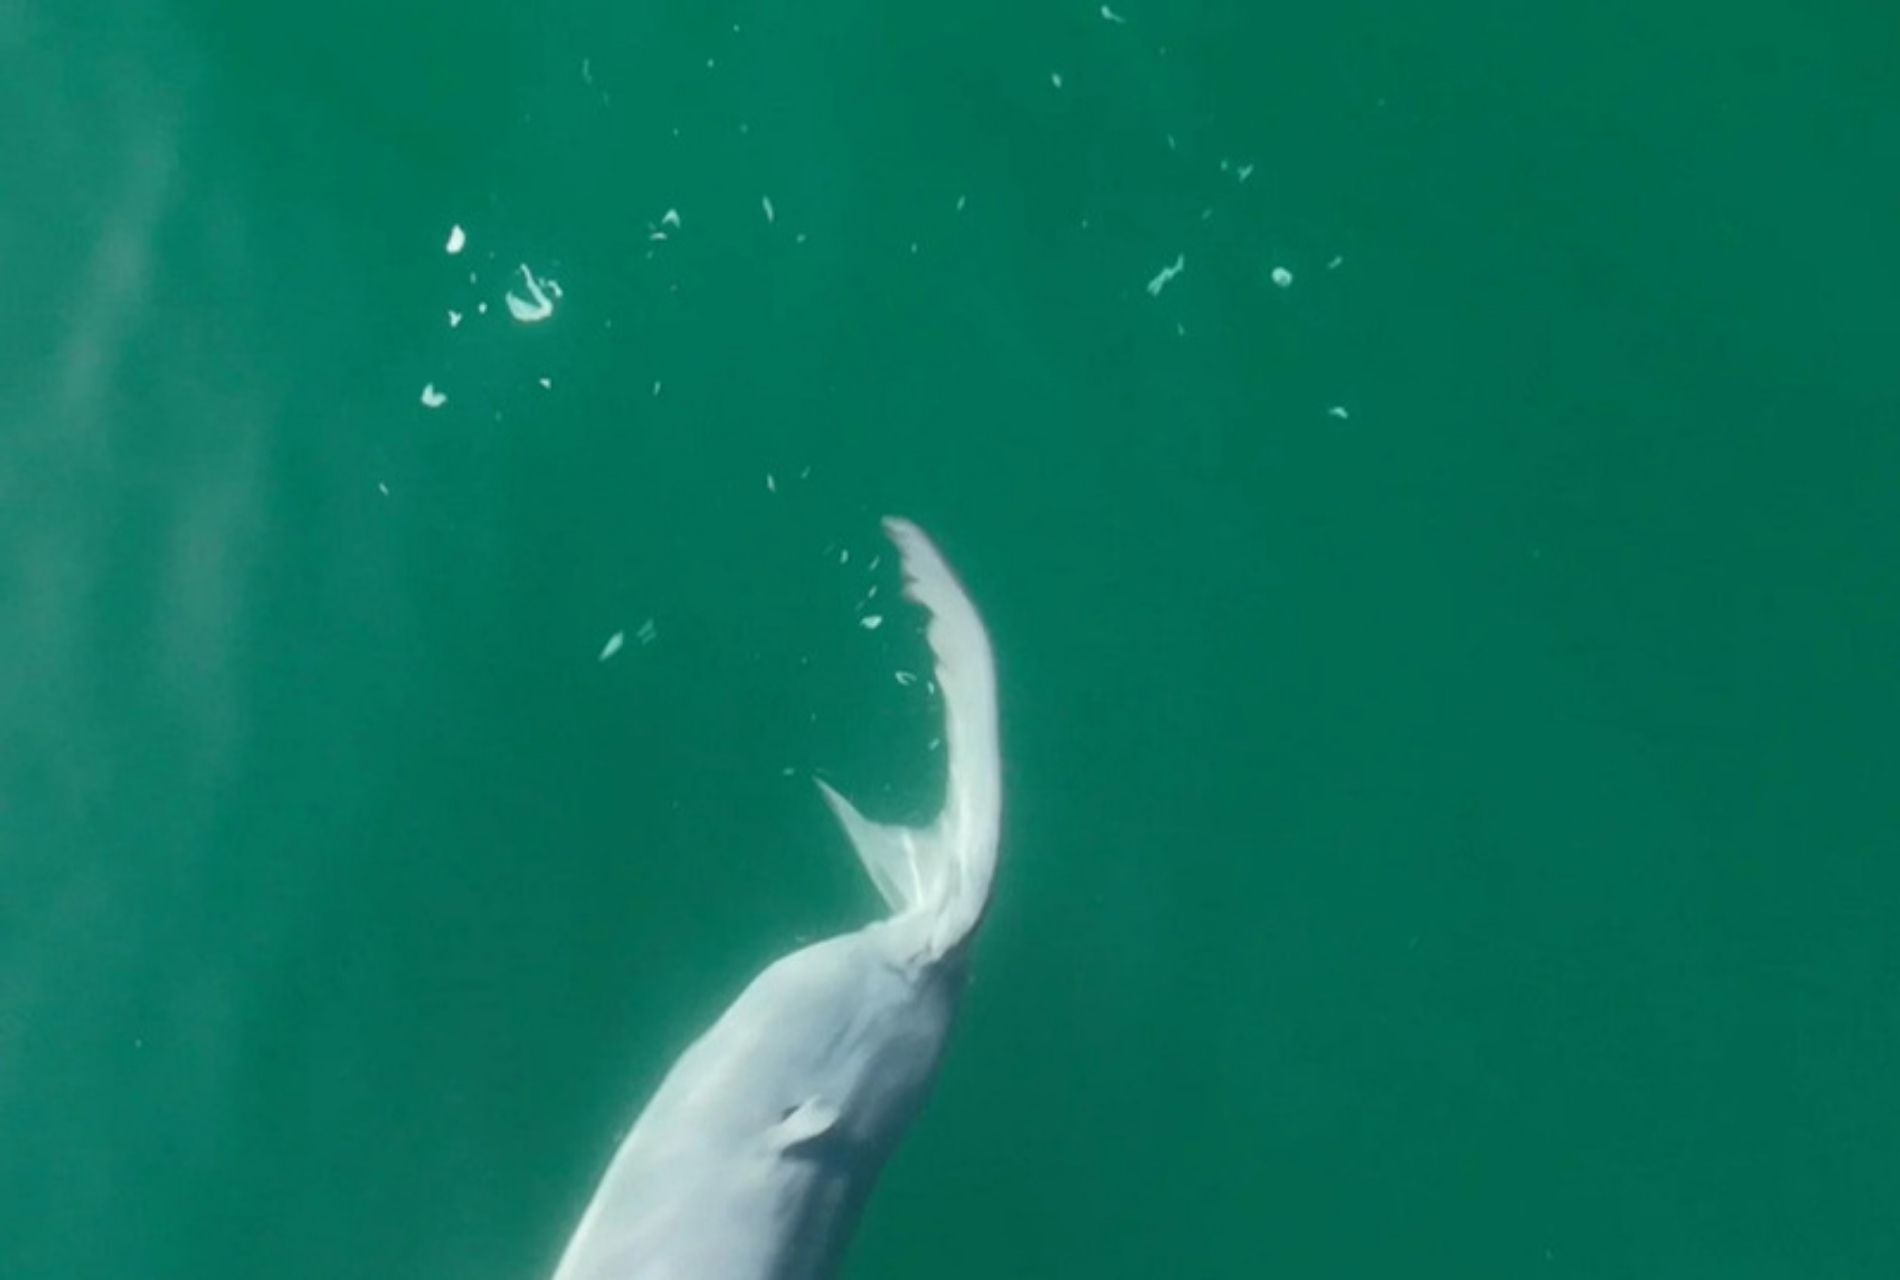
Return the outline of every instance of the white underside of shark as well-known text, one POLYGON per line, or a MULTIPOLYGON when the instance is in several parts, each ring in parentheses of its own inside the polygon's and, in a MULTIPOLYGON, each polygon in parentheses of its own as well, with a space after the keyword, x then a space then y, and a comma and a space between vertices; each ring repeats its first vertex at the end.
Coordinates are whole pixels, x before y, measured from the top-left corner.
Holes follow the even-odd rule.
POLYGON ((930 540, 914 524, 892 517, 883 526, 902 556, 907 596, 931 613, 927 635, 944 704, 947 775, 942 811, 929 826, 914 829, 873 823, 824 783, 818 783, 891 913, 859 930, 810 945, 770 964, 674 1065, 618 1150, 562 1255, 552 1280, 814 1280, 834 1274, 875 1178, 923 1102, 937 1070, 962 987, 970 942, 986 911, 998 849, 1001 797, 994 663, 986 629, 959 582, 930 540))

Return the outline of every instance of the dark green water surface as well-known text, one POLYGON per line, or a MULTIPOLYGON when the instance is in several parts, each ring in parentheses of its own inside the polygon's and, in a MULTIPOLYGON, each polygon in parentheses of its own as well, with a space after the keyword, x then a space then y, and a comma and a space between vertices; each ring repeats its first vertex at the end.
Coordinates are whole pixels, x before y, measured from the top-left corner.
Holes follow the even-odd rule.
POLYGON ((543 1280, 622 1130, 676 1053, 768 957, 869 918, 877 904, 809 781, 820 773, 885 818, 928 813, 942 765, 921 640, 875 518, 905 513, 937 535, 990 620, 1001 662, 1008 812, 998 896, 939 1092, 881 1184, 846 1271, 853 1280, 1229 1277, 1882 1277, 1900 1276, 1900 347, 1900 30, 1883 4, 1196 4, 1000 3, 66 3, 0 7, 0 1276, 10 1280, 543 1280), (541 324, 509 318, 524 266, 560 288, 541 324))

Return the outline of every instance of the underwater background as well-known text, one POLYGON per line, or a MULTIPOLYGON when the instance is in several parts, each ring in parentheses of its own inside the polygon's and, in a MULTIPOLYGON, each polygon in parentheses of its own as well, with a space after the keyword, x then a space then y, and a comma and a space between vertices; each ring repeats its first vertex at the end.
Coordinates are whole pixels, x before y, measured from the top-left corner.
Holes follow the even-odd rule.
POLYGON ((875 520, 900 512, 937 537, 987 618, 1000 659, 1007 816, 997 896, 939 1088, 871 1200, 847 1277, 1890 1277, 1900 1273, 1900 357, 1900 33, 1888 4, 1094 3, 336 3, 0 4, 0 1275, 10 1280, 545 1278, 623 1130, 671 1060, 767 959, 879 910, 811 780, 821 775, 884 819, 930 813, 942 763, 920 629, 875 520))

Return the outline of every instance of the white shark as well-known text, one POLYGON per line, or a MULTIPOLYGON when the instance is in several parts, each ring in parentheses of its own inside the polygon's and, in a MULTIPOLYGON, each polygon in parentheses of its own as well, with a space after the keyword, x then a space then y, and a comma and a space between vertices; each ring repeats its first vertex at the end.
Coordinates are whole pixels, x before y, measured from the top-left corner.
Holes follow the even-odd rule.
POLYGON ((553 1280, 815 1280, 833 1275, 877 1175, 922 1104, 936 1073, 962 987, 970 944, 988 905, 999 840, 1001 788, 993 656, 983 623, 951 569, 922 530, 894 517, 883 526, 901 554, 908 597, 931 613, 927 635, 944 704, 947 776, 942 809, 930 826, 911 828, 874 823, 821 781, 820 785, 890 913, 859 930, 805 947, 770 964, 671 1069, 615 1155, 555 1270, 553 1280))

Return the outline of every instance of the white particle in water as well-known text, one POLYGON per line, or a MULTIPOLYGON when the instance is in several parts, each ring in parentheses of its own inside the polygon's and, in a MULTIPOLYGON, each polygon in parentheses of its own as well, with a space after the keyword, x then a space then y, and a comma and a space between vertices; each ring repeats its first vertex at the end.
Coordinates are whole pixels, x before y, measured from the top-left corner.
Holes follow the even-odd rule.
POLYGON ((531 298, 525 299, 510 291, 505 294, 505 301, 513 318, 522 323, 536 323, 546 320, 553 313, 553 303, 540 282, 525 264, 521 264, 519 269, 531 298))
POLYGON ((1174 263, 1164 266, 1148 283, 1146 287, 1151 296, 1158 296, 1167 285, 1185 269, 1185 253, 1178 255, 1174 263))

